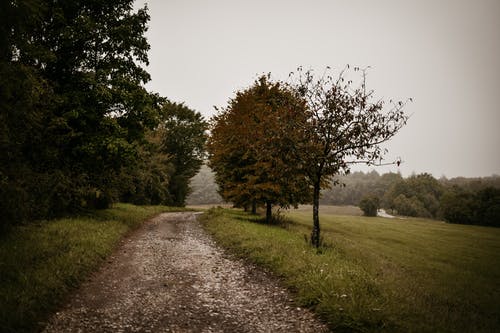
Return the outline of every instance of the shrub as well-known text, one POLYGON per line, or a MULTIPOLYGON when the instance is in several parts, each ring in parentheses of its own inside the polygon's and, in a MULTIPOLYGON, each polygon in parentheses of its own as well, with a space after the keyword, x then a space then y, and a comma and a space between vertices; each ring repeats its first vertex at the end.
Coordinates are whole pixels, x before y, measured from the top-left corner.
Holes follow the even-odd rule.
POLYGON ((377 212, 380 204, 380 202, 379 198, 372 195, 368 196, 364 196, 359 203, 359 206, 362 211, 363 210, 364 215, 367 216, 377 216, 377 212))
POLYGON ((442 186, 432 175, 424 173, 419 175, 414 175, 406 179, 402 179, 392 185, 390 189, 384 194, 384 204, 385 208, 394 209, 401 215, 420 217, 424 217, 428 218, 437 216, 439 209, 439 203, 443 190, 442 186))
POLYGON ((463 224, 473 224, 474 220, 474 197, 471 193, 463 192, 455 192, 449 191, 444 194, 441 199, 441 212, 442 218, 446 221, 450 223, 463 224))
POLYGON ((415 195, 409 198, 403 194, 401 194, 393 200, 393 208, 397 211, 399 215, 418 217, 425 217, 429 218, 431 215, 424 206, 424 205, 415 195))
POLYGON ((489 187, 482 190, 477 193, 476 197, 477 205, 476 203, 477 210, 475 216, 477 224, 491 226, 500 226, 500 189, 498 188, 489 187))

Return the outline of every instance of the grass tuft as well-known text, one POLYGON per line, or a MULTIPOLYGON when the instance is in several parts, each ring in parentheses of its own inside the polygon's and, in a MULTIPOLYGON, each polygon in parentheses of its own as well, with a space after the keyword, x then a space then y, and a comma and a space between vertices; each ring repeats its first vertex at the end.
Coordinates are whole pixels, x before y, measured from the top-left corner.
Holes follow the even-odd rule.
POLYGON ((55 310, 67 296, 69 292, 78 286, 112 251, 122 237, 129 231, 138 227, 147 219, 161 212, 180 209, 158 206, 139 207, 127 204, 116 204, 113 208, 89 213, 87 216, 40 222, 14 228, 0 240, 0 332, 29 332, 40 331, 47 316, 55 310))
POLYGON ((319 314, 335 332, 377 332, 381 331, 402 332, 488 332, 497 330, 500 325, 500 257, 500 230, 486 227, 451 225, 429 220, 415 219, 405 220, 322 214, 321 218, 324 246, 318 251, 309 246, 303 237, 311 231, 310 212, 299 211, 288 214, 287 228, 254 223, 255 218, 240 211, 216 209, 207 212, 203 219, 205 228, 212 233, 219 243, 233 252, 275 272, 295 294, 297 305, 310 307, 319 314))

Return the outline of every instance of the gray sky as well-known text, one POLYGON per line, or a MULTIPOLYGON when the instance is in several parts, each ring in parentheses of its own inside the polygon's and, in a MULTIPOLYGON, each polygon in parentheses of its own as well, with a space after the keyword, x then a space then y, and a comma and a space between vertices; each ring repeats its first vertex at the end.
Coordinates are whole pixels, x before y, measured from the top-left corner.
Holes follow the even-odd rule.
POLYGON ((235 91, 249 87, 259 74, 271 72, 275 79, 284 79, 299 66, 321 73, 327 65, 340 71, 346 64, 362 67, 371 66, 367 82, 368 88, 374 89, 377 96, 388 100, 414 98, 405 110, 412 115, 406 127, 388 144, 387 161, 401 156, 405 163, 398 168, 394 166, 377 168, 379 172, 400 171, 406 176, 412 173, 431 172, 435 177, 484 176, 500 173, 500 9, 500 0, 399 1, 395 0, 332 0, 328 1, 258 0, 247 1, 233 0, 138 0, 137 5, 148 4, 151 20, 147 35, 151 48, 149 55, 152 80, 146 87, 174 101, 183 102, 208 118, 215 113, 213 106, 224 106, 235 91))

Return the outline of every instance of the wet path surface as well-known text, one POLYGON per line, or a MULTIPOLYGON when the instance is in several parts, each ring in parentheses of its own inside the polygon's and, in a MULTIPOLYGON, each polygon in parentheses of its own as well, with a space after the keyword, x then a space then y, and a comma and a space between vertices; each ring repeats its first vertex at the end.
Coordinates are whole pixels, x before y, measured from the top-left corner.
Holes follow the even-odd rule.
POLYGON ((294 306, 287 291, 278 285, 276 280, 263 271, 225 254, 201 228, 193 212, 162 214, 148 222, 130 237, 126 238, 106 265, 77 291, 67 306, 53 317, 44 332, 328 332, 326 328, 308 311, 294 306))

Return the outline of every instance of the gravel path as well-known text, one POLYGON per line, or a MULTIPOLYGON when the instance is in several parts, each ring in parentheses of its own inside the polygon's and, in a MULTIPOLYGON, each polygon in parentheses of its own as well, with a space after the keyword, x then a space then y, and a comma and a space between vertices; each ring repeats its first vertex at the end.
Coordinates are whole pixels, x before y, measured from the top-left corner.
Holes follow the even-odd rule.
POLYGON ((149 221, 139 230, 124 240, 108 263, 77 291, 67 306, 51 319, 44 332, 328 332, 326 328, 308 311, 294 306, 287 291, 280 286, 276 280, 263 271, 225 254, 201 228, 194 213, 165 213, 149 221))

